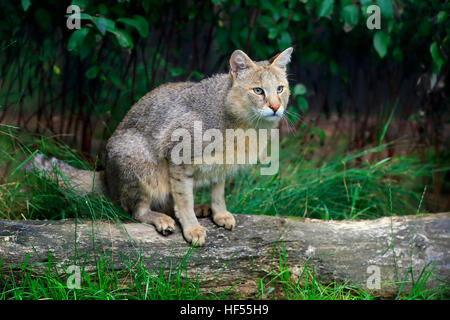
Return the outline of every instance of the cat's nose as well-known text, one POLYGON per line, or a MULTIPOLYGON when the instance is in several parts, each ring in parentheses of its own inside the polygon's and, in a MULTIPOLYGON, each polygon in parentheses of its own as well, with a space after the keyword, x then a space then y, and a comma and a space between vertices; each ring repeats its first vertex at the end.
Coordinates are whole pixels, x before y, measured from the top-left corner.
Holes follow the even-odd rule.
POLYGON ((277 111, 280 107, 280 105, 271 105, 269 106, 271 110, 272 109, 274 112, 278 112, 277 111))

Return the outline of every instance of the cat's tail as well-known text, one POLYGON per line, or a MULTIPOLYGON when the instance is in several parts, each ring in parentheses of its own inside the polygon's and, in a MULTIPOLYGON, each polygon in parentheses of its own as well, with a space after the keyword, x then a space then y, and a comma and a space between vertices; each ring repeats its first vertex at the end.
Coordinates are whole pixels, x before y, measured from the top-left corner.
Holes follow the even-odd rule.
POLYGON ((81 194, 92 193, 104 194, 106 190, 104 180, 104 171, 94 171, 78 169, 60 160, 53 157, 47 157, 41 153, 37 153, 20 168, 29 172, 37 172, 43 174, 44 177, 57 183, 61 188, 71 188, 76 192, 81 194))

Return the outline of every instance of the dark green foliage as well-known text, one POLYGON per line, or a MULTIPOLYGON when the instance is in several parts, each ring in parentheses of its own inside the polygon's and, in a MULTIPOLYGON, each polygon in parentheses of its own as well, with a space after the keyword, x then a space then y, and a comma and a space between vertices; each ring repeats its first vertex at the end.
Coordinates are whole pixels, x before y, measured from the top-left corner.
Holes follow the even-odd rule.
MULTIPOLYGON (((370 64, 363 72, 374 81, 382 81, 372 71, 381 70, 388 76, 417 77, 422 73, 431 72, 438 74, 447 66, 450 23, 448 17, 450 3, 441 0, 425 1, 400 0, 393 5, 391 0, 370 1, 330 0, 270 0, 154 1, 81 0, 65 1, 46 0, 42 1, 1 2, 3 16, 0 26, 0 119, 40 131, 45 127, 55 133, 74 134, 72 142, 86 152, 92 152, 94 140, 106 138, 131 105, 152 88, 161 83, 172 80, 190 79, 197 80, 214 72, 226 71, 228 55, 236 48, 244 49, 254 59, 265 59, 293 44, 295 48, 291 73, 296 76, 292 80, 292 85, 305 81, 312 85, 308 71, 311 65, 324 75, 325 82, 337 77, 342 86, 349 86, 350 82, 357 81, 356 75, 349 68, 351 63, 370 64), (381 30, 370 30, 365 26, 368 18, 367 8, 373 4, 378 5, 381 11, 381 30), (72 17, 66 10, 71 3, 81 8, 81 30, 69 30, 65 23, 72 17), (59 115, 64 121, 52 118, 59 115), (406 66, 406 70, 400 71, 401 66, 406 66)), ((308 106, 307 98, 292 99, 292 110, 305 112, 308 106)), ((397 98, 398 85, 390 88, 391 100, 397 98)), ((351 101, 352 109, 348 112, 357 112, 361 107, 351 101)), ((314 89, 311 93, 323 92, 326 87, 314 89)), ((344 98, 353 99, 351 92, 344 98)))

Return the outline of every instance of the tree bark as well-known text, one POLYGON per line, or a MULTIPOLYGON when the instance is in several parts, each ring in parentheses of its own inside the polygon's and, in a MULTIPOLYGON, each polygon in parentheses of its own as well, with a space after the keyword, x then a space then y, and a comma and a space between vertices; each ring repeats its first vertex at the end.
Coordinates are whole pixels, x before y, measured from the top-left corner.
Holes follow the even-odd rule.
MULTIPOLYGON (((201 219, 200 223, 207 228, 207 242, 205 246, 194 250, 187 262, 188 276, 198 277, 201 290, 218 292, 226 290, 234 284, 233 291, 248 297, 257 294, 257 281, 271 272, 280 272, 280 253, 292 280, 298 279, 306 267, 311 271, 313 267, 316 280, 326 285, 333 282, 352 284, 380 297, 394 297, 399 291, 400 284, 403 280, 402 293, 408 293, 413 286, 410 270, 416 283, 420 277, 421 271, 433 269, 433 274, 426 283, 425 288, 432 288, 450 283, 450 258, 448 253, 450 246, 450 213, 388 217, 372 220, 323 221, 319 220, 248 215, 236 215, 237 226, 233 232, 216 227, 209 219, 201 219), (377 287, 376 278, 379 270, 381 287, 377 287)), ((53 259, 67 266, 74 264, 74 256, 78 257, 88 271, 96 268, 95 257, 104 252, 113 258, 115 270, 125 269, 126 258, 134 260, 140 257, 147 267, 159 272, 161 266, 179 263, 186 255, 190 247, 183 239, 180 228, 167 237, 160 235, 152 226, 136 223, 117 223, 110 221, 70 220, 48 221, 22 221, 0 220, 0 265, 5 271, 22 266, 28 253, 28 263, 37 273, 47 268, 48 251, 52 253, 53 259)))

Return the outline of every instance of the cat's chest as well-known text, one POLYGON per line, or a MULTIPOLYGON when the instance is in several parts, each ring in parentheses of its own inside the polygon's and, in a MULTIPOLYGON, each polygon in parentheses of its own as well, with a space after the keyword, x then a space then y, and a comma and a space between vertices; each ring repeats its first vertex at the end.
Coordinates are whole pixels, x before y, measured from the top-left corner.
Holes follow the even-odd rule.
POLYGON ((222 180, 229 176, 233 175, 243 169, 256 165, 267 148, 268 140, 267 134, 262 136, 257 130, 236 130, 232 131, 230 130, 223 135, 220 139, 213 139, 203 143, 201 150, 198 154, 199 156, 193 158, 194 178, 196 185, 203 185, 208 181, 222 180))
POLYGON ((194 170, 194 180, 197 187, 213 181, 223 180, 228 176, 232 176, 241 170, 248 168, 257 164, 259 157, 259 151, 257 146, 252 146, 247 143, 244 145, 235 145, 234 147, 226 149, 223 152, 215 153, 214 152, 209 155, 204 154, 201 163, 193 164, 194 170))
POLYGON ((242 165, 234 164, 203 164, 199 165, 194 165, 194 182, 196 187, 211 183, 212 182, 221 181, 225 180, 227 176, 231 176, 235 174, 239 171, 245 168, 249 168, 249 165, 241 164, 242 165))

